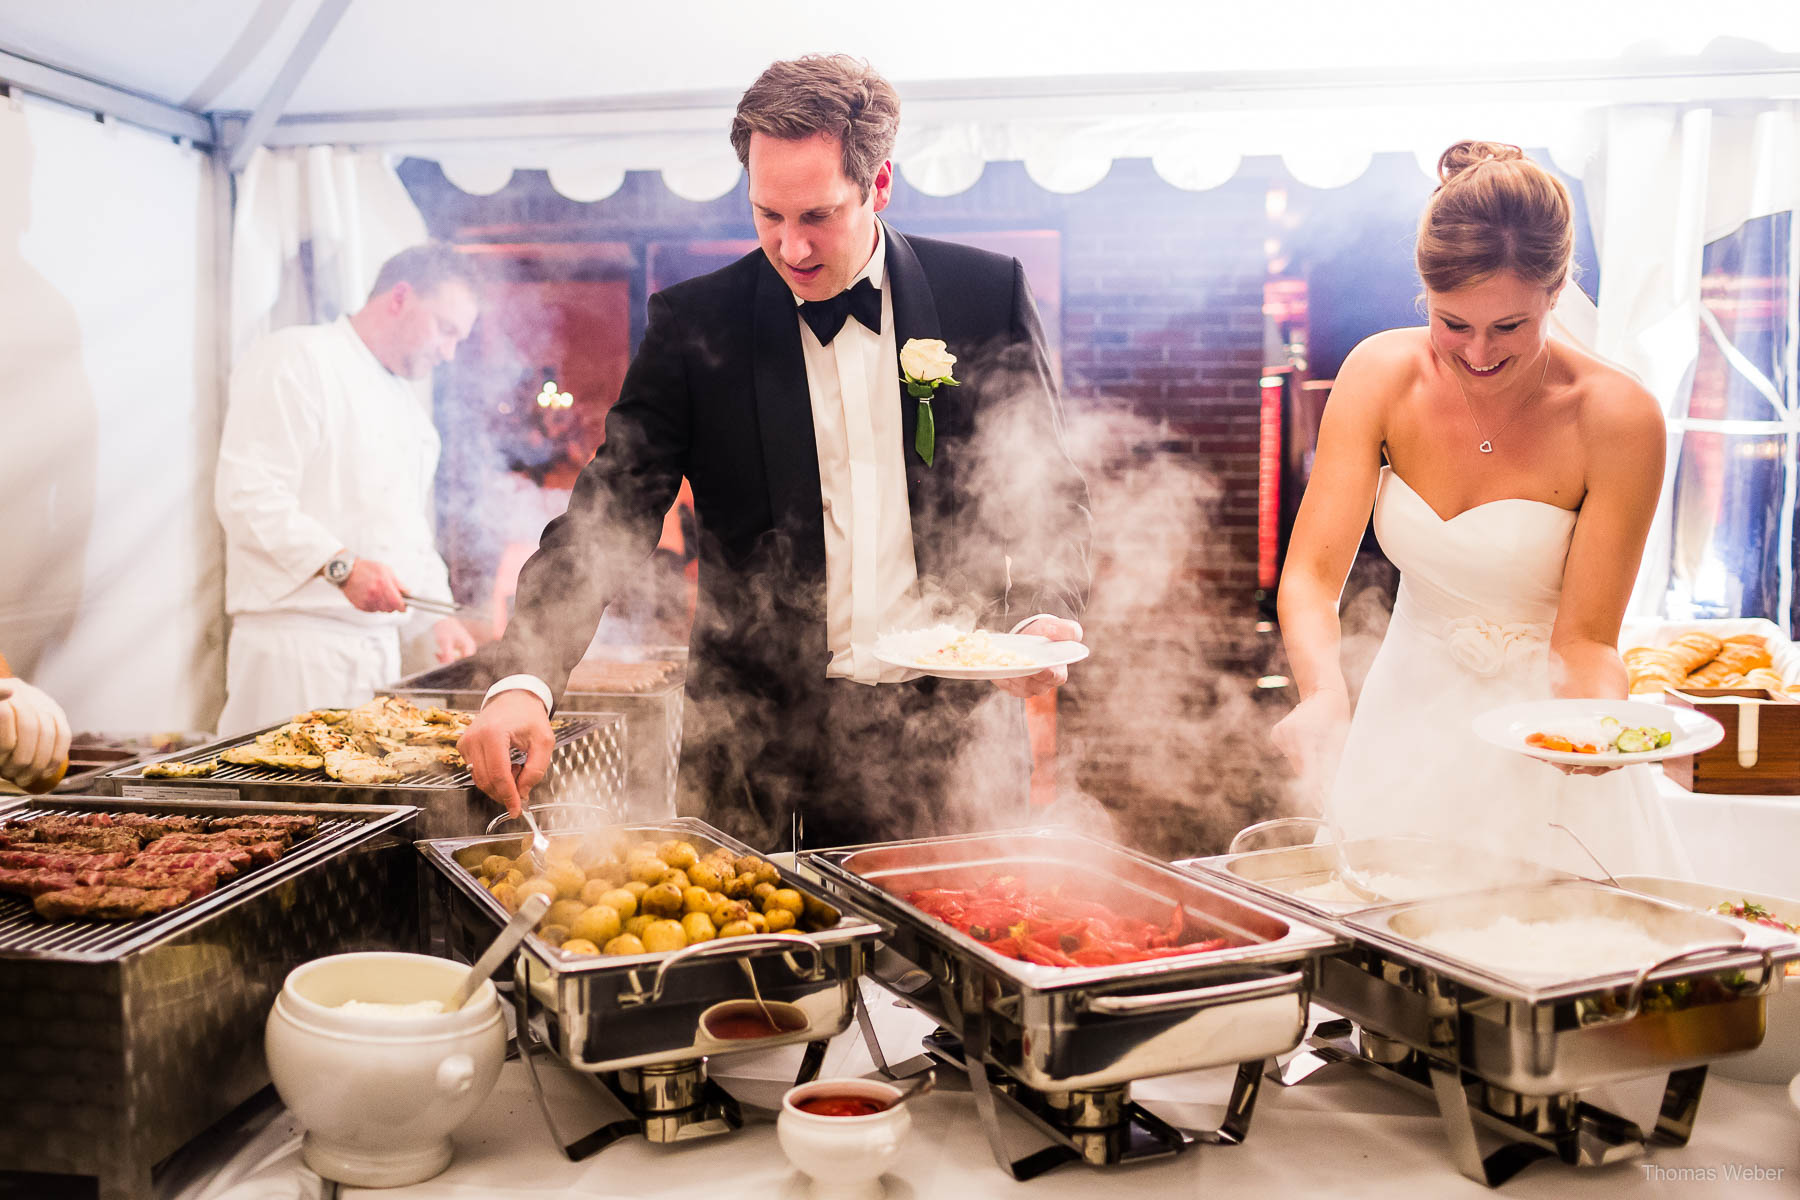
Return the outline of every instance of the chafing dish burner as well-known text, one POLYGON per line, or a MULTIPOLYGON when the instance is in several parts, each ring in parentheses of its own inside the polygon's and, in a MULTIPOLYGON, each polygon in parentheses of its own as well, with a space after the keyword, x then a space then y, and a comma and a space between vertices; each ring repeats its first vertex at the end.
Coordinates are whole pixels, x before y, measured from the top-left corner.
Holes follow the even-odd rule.
MULTIPOLYGON (((1106 1165, 1177 1152, 1196 1141, 1235 1144, 1246 1133, 1265 1060, 1298 1044, 1317 959, 1341 944, 1334 938, 1123 848, 1058 829, 941 838, 805 853, 800 858, 834 896, 895 928, 871 969, 879 981, 938 1022, 964 1048, 951 1056, 968 1077, 997 1164, 1024 1180, 1067 1161, 1106 1165), (1060 888, 1120 915, 1167 923, 1178 905, 1189 941, 1223 936, 1226 948, 1105 966, 1051 967, 1011 959, 906 901, 915 890, 978 887, 996 874, 1014 876, 1033 892, 1060 888), (1226 1120, 1217 1131, 1176 1130, 1129 1101, 1121 1089, 1133 1079, 1233 1063, 1241 1065, 1226 1120), (1000 1103, 1023 1116, 1051 1139, 1051 1148, 1014 1160, 998 1122, 1000 1103), (1131 1118, 1117 1127, 1091 1124, 1113 1103, 1131 1118)), ((871 1025, 864 1019, 863 1034, 879 1066, 889 1070, 871 1025)))

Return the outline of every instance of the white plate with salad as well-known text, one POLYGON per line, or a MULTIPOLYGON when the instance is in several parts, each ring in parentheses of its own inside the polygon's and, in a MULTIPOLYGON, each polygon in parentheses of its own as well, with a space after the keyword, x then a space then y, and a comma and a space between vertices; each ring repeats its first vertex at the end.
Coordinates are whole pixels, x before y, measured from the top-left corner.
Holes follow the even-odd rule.
POLYGON ((1718 744, 1724 737, 1723 727, 1713 718, 1692 710, 1636 701, 1593 699, 1554 699, 1514 704, 1478 715, 1471 724, 1475 734, 1488 743, 1554 763, 1583 766, 1610 766, 1636 762, 1653 762, 1694 754, 1718 744))
POLYGON ((1037 635, 1005 634, 982 630, 965 631, 946 625, 888 634, 878 639, 872 651, 877 661, 944 678, 972 680, 993 680, 1029 676, 1047 668, 1077 662, 1088 657, 1088 647, 1077 641, 1053 641, 1037 635))

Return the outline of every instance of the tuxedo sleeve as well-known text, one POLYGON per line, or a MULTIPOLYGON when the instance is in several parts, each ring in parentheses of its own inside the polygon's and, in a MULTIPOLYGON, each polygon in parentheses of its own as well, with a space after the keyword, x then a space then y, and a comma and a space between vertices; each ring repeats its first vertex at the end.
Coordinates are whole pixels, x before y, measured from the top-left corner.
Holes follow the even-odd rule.
POLYGON ((484 673, 496 678, 521 674, 535 676, 560 697, 570 673, 589 645, 607 604, 653 551, 687 465, 691 417, 683 351, 686 336, 675 311, 660 292, 649 299, 647 331, 606 421, 604 442, 576 480, 567 511, 546 526, 538 548, 521 569, 511 618, 503 638, 484 654, 484 673))
POLYGON ((1065 416, 1040 317, 1021 263, 1013 261, 1013 307, 1007 357, 1011 366, 1014 414, 1010 427, 1019 440, 1017 452, 1032 482, 1021 503, 1010 506, 1007 535, 1009 568, 1004 627, 1033 615, 1050 614, 1079 619, 1086 607, 1091 579, 1091 513, 1088 486, 1069 454, 1065 416))

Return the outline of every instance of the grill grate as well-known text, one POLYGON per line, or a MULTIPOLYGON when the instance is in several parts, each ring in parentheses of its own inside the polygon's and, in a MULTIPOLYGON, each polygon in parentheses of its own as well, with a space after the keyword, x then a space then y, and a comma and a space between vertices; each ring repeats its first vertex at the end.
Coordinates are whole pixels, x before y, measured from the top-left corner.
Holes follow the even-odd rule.
MULTIPOLYGON (((296 865, 336 851, 368 827, 368 819, 322 817, 311 836, 294 844, 278 861, 252 868, 219 885, 212 893, 165 913, 129 921, 75 920, 50 922, 39 916, 27 898, 0 894, 0 954, 15 953, 62 957, 115 958, 143 941, 155 939, 231 902, 235 896, 264 881, 289 873, 296 865)), ((45 817, 85 815, 94 811, 135 812, 132 808, 106 809, 35 807, 3 814, 14 823, 25 823, 45 817)), ((173 815, 237 815, 225 812, 195 814, 173 810, 173 815)))

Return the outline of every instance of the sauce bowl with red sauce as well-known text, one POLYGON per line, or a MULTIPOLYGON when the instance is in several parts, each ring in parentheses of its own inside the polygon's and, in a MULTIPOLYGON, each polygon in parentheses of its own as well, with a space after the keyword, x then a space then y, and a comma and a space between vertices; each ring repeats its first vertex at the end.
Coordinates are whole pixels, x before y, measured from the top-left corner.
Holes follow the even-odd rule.
POLYGON ((899 1089, 885 1082, 859 1078, 817 1080, 791 1089, 785 1095, 777 1125, 778 1140, 793 1165, 812 1179, 812 1200, 877 1200, 885 1193, 880 1176, 896 1161, 912 1121, 899 1089))

